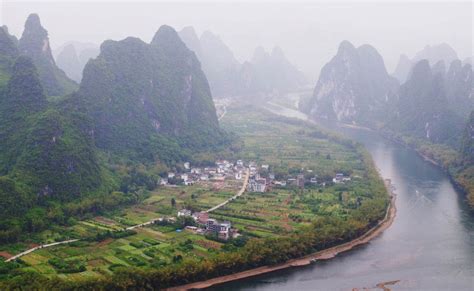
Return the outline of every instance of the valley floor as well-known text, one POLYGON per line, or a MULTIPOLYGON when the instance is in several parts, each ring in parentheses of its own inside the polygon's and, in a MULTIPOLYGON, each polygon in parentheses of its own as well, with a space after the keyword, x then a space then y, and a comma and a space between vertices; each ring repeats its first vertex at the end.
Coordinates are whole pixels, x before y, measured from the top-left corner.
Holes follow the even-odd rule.
MULTIPOLYGON (((71 227, 53 227, 37 236, 39 240, 0 246, 0 253, 13 255, 37 244, 51 243, 58 240, 81 239, 67 244, 38 249, 17 259, 16 274, 0 274, 0 284, 24 272, 33 272, 49 278, 59 278, 69 282, 81 282, 91 280, 108 280, 125 267, 149 272, 169 268, 184 268, 191 262, 215 262, 220 258, 236 256, 258 241, 298 239, 298 232, 314 236, 313 227, 327 234, 325 247, 317 246, 297 252, 304 254, 346 243, 329 251, 316 253, 319 259, 327 258, 365 242, 376 234, 387 222, 381 224, 388 202, 385 189, 366 152, 350 141, 323 131, 307 123, 291 119, 281 118, 266 111, 244 105, 226 109, 221 122, 226 130, 237 133, 243 140, 243 147, 236 155, 244 161, 253 161, 258 165, 268 164, 277 180, 288 180, 301 174, 307 178, 317 177, 318 183, 305 185, 304 189, 292 186, 274 187, 263 193, 241 191, 244 180, 228 179, 223 183, 201 183, 189 186, 166 187, 162 186, 151 192, 147 198, 137 205, 80 221, 71 227), (188 230, 174 223, 154 223, 131 229, 135 225, 139 225, 159 218, 176 217, 178 210, 186 208, 201 211, 212 209, 215 205, 222 205, 210 213, 210 217, 219 221, 230 221, 241 235, 240 239, 226 242, 188 230), (334 175, 341 172, 351 179, 343 183, 333 183, 334 175), (323 222, 328 219, 333 222, 327 224, 323 222), (369 235, 360 236, 369 230, 369 235)), ((308 263, 314 256, 297 261, 290 261, 289 265, 308 263)), ((224 275, 218 271, 210 271, 209 277, 224 275)), ((257 261, 254 266, 269 265, 264 261, 257 261)), ((236 272, 249 267, 236 266, 236 272)), ((190 279, 197 282, 203 279, 190 279)))

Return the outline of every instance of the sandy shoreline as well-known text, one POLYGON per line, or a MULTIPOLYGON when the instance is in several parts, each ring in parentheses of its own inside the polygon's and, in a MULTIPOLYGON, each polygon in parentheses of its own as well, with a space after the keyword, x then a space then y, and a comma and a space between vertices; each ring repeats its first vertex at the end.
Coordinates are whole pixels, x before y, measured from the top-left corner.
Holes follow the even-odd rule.
POLYGON ((390 227, 393 222, 396 215, 396 207, 395 202, 396 196, 393 190, 390 180, 385 180, 385 184, 388 192, 391 196, 391 200, 384 219, 360 237, 349 242, 314 253, 298 259, 293 259, 284 263, 272 266, 264 266, 237 273, 211 279, 179 286, 166 289, 166 290, 171 291, 197 289, 202 289, 228 282, 264 274, 288 268, 310 265, 313 259, 322 260, 327 260, 335 257, 337 254, 348 251, 360 245, 366 244, 390 227))

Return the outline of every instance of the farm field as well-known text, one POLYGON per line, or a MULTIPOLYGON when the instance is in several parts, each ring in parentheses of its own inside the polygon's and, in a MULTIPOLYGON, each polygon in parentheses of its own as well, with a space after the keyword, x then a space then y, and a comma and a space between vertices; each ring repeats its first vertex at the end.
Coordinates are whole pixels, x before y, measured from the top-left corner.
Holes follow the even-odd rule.
MULTIPOLYGON (((189 186, 161 187, 149 192, 146 199, 133 206, 113 211, 75 223, 69 227, 56 228, 41 234, 42 242, 52 242, 59 239, 88 238, 77 242, 38 250, 22 257, 19 261, 21 271, 33 271, 49 277, 58 276, 63 279, 75 281, 109 276, 122 267, 130 267, 151 270, 180 263, 187 260, 201 260, 214 257, 223 252, 232 252, 243 246, 247 240, 289 236, 308 227, 318 218, 330 217, 347 218, 353 209, 357 208, 364 199, 371 199, 371 184, 366 181, 367 173, 360 154, 353 144, 322 132, 318 129, 301 122, 286 119, 242 107, 230 108, 222 120, 223 127, 239 135, 243 142, 242 149, 231 158, 269 165, 278 180, 303 172, 306 177, 317 176, 322 183, 307 186, 303 189, 294 186, 284 187, 273 187, 264 193, 247 193, 209 214, 211 218, 231 222, 241 235, 239 239, 223 242, 184 229, 180 221, 173 223, 156 223, 149 226, 137 228, 118 237, 111 235, 128 227, 155 219, 176 217, 178 210, 185 208, 195 211, 204 211, 225 201, 237 193, 242 185, 242 180, 228 179, 223 182, 206 182, 189 186), (335 174, 341 172, 354 177, 348 184, 335 184, 331 182, 335 174)), ((0 250, 14 254, 29 247, 28 243, 0 246, 0 250)))
POLYGON ((248 193, 213 213, 214 218, 230 220, 245 233, 255 237, 284 236, 309 224, 317 217, 332 216, 346 217, 351 209, 354 209, 361 200, 370 196, 369 186, 365 178, 365 166, 362 161, 360 153, 346 143, 340 143, 337 137, 329 137, 318 128, 295 120, 291 120, 242 107, 238 107, 228 111, 227 115, 222 121, 223 127, 230 131, 238 133, 244 140, 244 146, 240 156, 243 160, 252 160, 260 164, 269 164, 276 176, 284 177, 290 173, 304 172, 307 177, 317 175, 319 181, 328 181, 327 187, 310 185, 303 190, 295 187, 275 188, 265 193, 248 193), (344 172, 352 175, 354 180, 349 184, 331 185, 332 176, 339 172, 344 172))

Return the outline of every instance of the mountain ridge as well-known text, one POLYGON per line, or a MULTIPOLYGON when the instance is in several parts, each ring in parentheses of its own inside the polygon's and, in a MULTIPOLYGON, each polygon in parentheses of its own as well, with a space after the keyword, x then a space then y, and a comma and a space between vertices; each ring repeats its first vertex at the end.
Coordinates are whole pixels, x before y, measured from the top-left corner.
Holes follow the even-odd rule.
POLYGON ((77 88, 77 84, 68 78, 64 72, 57 67, 53 57, 49 43, 49 38, 47 30, 42 26, 39 16, 36 14, 30 14, 25 23, 25 27, 22 35, 18 43, 20 54, 28 56, 34 61, 35 65, 38 69, 38 73, 42 82, 46 94, 50 96, 59 96, 71 93, 77 88))
POLYGON ((367 125, 377 123, 386 117, 390 106, 396 98, 396 91, 398 87, 398 82, 388 75, 382 58, 375 48, 369 45, 363 45, 357 48, 348 41, 343 41, 339 46, 336 54, 322 69, 312 97, 302 102, 299 106, 313 118, 320 118, 352 123, 354 122, 367 125))
POLYGON ((211 89, 215 98, 228 97, 256 97, 277 93, 284 93, 298 89, 307 83, 306 77, 293 65, 286 58, 281 48, 275 47, 269 54, 261 47, 256 47, 253 57, 249 60, 241 63, 237 60, 229 47, 224 43, 220 37, 209 31, 204 31, 199 38, 193 27, 188 26, 182 29, 179 33, 181 38, 191 50, 195 52, 202 65, 203 70, 208 78, 211 89), (261 53, 259 57, 259 50, 261 53))

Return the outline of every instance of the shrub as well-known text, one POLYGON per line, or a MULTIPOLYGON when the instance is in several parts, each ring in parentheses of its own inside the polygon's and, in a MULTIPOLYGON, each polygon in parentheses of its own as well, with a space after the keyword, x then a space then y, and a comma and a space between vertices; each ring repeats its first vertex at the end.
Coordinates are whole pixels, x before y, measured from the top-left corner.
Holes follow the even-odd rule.
POLYGON ((58 258, 52 258, 48 260, 48 263, 54 267, 59 273, 77 273, 81 272, 86 271, 86 268, 85 263, 77 259, 69 260, 65 260, 58 258))

